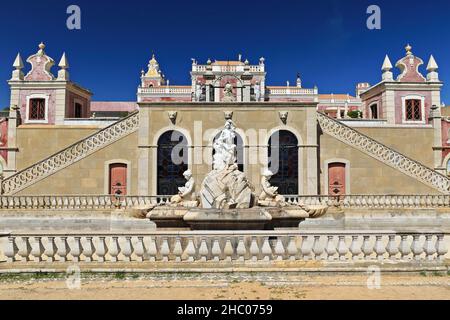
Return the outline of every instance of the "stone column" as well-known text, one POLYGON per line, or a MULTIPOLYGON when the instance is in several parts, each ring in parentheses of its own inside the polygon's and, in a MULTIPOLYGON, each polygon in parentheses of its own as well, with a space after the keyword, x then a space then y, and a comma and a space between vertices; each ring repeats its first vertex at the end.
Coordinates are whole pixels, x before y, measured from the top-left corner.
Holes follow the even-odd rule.
POLYGON ((7 165, 3 171, 4 179, 9 177, 17 172, 17 162, 16 155, 18 151, 17 142, 17 128, 20 122, 19 91, 12 89, 11 92, 10 107, 8 123, 8 138, 7 161, 7 165))
POLYGON ((317 126, 318 126, 317 119, 316 106, 306 108, 306 132, 307 130, 306 144, 309 146, 305 149, 306 161, 306 188, 304 191, 305 194, 312 195, 318 195, 318 149, 317 126))
POLYGON ((429 119, 433 126, 433 136, 434 134, 433 142, 433 146, 434 166, 435 170, 445 175, 446 175, 446 168, 442 166, 442 128, 441 107, 437 105, 433 105, 430 112, 430 117, 429 119))
POLYGON ((138 133, 138 181, 137 185, 138 191, 138 195, 143 196, 149 195, 149 177, 150 141, 149 142, 150 134, 149 111, 146 107, 142 108, 141 106, 139 114, 140 117, 138 133))

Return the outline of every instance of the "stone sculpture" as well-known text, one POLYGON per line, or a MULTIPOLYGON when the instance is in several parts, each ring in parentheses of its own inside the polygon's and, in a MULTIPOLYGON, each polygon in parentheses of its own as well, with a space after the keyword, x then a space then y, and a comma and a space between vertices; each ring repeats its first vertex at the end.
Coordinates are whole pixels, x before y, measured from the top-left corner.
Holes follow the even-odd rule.
POLYGON ((183 175, 187 181, 184 187, 178 187, 179 193, 171 198, 171 206, 178 206, 192 208, 198 207, 198 202, 195 193, 195 181, 190 170, 186 170, 183 175))
POLYGON ((258 202, 259 205, 265 207, 273 207, 286 206, 285 201, 283 196, 278 194, 278 187, 272 186, 269 180, 274 174, 269 170, 265 170, 262 175, 261 182, 261 187, 262 191, 258 202))
POLYGON ((224 92, 223 102, 234 102, 235 100, 235 98, 233 92, 233 86, 229 83, 228 83, 225 85, 224 92))
POLYGON ((243 209, 253 207, 255 203, 254 188, 247 179, 244 173, 240 172, 238 169, 236 153, 236 146, 234 142, 236 136, 234 124, 232 120, 227 120, 224 128, 215 141, 213 146, 215 151, 213 162, 213 169, 206 177, 202 184, 200 195, 202 207, 205 209, 213 208, 218 209, 225 209, 236 208, 243 209))

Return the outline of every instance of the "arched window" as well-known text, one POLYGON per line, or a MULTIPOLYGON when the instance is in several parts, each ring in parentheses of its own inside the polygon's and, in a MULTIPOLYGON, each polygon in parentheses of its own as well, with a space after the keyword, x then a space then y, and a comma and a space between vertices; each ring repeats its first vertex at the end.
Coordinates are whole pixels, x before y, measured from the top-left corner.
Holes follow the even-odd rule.
MULTIPOLYGON (((238 169, 239 171, 244 172, 244 150, 243 141, 242 137, 238 134, 237 133, 234 142, 234 143, 236 146, 238 169)), ((214 141, 218 138, 220 133, 214 138, 214 141)), ((214 156, 215 152, 214 148, 211 155, 214 156)))
POLYGON ((378 105, 376 104, 374 104, 370 106, 370 113, 371 119, 378 119, 378 105))
POLYGON ((182 187, 186 182, 182 174, 188 169, 188 146, 186 137, 178 131, 167 131, 158 139, 157 156, 157 191, 158 195, 174 195, 178 193, 178 187, 182 187))
POLYGON ((274 175, 270 181, 272 185, 278 187, 279 194, 286 195, 298 195, 299 191, 298 178, 299 174, 298 169, 299 158, 298 145, 298 140, 292 132, 284 130, 281 130, 276 132, 271 136, 269 141, 268 156, 269 163, 268 164, 269 169, 274 175))

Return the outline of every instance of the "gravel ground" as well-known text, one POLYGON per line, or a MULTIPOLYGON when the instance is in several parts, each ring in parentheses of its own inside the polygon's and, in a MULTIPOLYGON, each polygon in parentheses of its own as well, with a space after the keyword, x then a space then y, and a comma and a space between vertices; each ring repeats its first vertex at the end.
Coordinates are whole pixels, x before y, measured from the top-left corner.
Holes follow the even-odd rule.
POLYGON ((81 276, 60 274, 0 275, 0 299, 57 299, 90 299, 129 299, 133 300, 150 299, 175 300, 182 299, 205 300, 252 299, 259 300, 287 300, 366 299, 399 299, 404 300, 427 299, 450 299, 450 275, 445 273, 395 274, 381 275, 380 278, 365 274, 353 275, 326 275, 263 273, 203 274, 149 274, 117 273, 100 275, 83 273, 81 276))

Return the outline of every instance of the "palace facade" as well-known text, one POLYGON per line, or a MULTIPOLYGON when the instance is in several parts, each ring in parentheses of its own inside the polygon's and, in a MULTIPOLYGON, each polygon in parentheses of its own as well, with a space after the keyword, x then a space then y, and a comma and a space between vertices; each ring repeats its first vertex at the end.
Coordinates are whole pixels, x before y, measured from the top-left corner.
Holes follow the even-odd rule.
POLYGON ((91 102, 92 92, 70 80, 68 60, 65 53, 59 61, 57 74, 51 73, 55 62, 46 52, 44 44, 40 44, 38 51, 26 60, 31 66, 26 73, 20 53, 14 62, 12 76, 8 82, 11 89, 9 113, 0 121, 1 133, 0 162, 3 170, 2 193, 8 195, 78 195, 82 194, 159 195, 173 195, 185 183, 183 172, 190 168, 199 190, 202 181, 211 168, 214 139, 226 120, 233 119, 239 135, 236 140, 239 169, 245 173, 258 192, 262 171, 268 168, 275 173, 270 182, 284 195, 405 194, 449 194, 450 186, 447 170, 450 157, 450 113, 441 104, 441 91, 443 84, 439 78, 437 62, 431 55, 424 74, 420 71, 424 61, 414 55, 410 46, 396 64, 399 76, 394 76, 394 67, 387 55, 384 60, 380 82, 376 84, 358 83, 354 96, 347 94, 319 94, 319 88, 304 88, 299 75, 294 85, 272 86, 265 81, 267 72, 264 57, 254 64, 240 58, 235 61, 208 61, 204 64, 192 60, 191 83, 186 85, 173 85, 167 80, 154 55, 150 60, 147 71, 142 71, 135 102, 91 102))

